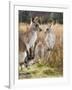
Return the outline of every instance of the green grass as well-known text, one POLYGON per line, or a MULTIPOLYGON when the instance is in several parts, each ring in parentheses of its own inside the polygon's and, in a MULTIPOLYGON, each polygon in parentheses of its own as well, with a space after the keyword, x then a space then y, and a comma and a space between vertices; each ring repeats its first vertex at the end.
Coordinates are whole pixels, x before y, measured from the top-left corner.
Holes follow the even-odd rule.
POLYGON ((19 68, 19 74, 20 72, 19 79, 28 78, 36 78, 49 77, 60 77, 64 74, 58 70, 58 69, 53 67, 53 68, 47 65, 39 63, 36 63, 32 65, 27 68, 23 67, 23 69, 21 71, 19 68))

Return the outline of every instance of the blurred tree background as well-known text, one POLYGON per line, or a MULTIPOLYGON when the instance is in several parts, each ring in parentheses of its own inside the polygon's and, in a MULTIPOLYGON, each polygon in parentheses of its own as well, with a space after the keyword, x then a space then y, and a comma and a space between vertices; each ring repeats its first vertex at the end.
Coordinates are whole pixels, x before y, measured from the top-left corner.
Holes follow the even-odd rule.
POLYGON ((31 18, 36 16, 40 17, 41 24, 45 24, 48 23, 49 20, 52 20, 57 23, 62 24, 63 24, 63 13, 61 12, 47 12, 33 11, 27 11, 19 10, 19 22, 30 23, 31 19, 31 18))

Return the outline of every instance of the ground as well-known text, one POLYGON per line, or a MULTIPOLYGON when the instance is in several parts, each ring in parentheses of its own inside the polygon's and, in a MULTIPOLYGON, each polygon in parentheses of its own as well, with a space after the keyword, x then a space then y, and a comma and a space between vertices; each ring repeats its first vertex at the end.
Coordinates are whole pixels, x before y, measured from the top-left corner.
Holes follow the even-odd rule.
POLYGON ((35 63, 37 64, 32 65, 27 68, 24 67, 22 70, 19 70, 19 79, 28 78, 39 78, 44 77, 42 78, 47 77, 61 77, 62 76, 62 72, 58 71, 57 68, 53 68, 49 66, 40 64, 39 63, 35 63))

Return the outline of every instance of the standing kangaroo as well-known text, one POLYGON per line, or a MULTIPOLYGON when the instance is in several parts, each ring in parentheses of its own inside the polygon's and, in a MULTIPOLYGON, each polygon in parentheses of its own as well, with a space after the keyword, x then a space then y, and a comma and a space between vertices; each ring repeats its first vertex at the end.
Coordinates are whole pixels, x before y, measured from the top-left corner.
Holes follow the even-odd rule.
POLYGON ((37 37, 37 31, 41 31, 40 27, 39 26, 39 18, 37 17, 33 18, 32 19, 30 25, 29 29, 28 27, 29 30, 25 33, 20 31, 19 34, 19 44, 21 41, 21 44, 19 47, 19 49, 22 44, 23 48, 24 46, 24 51, 22 51, 27 53, 24 53, 24 57, 25 55, 24 60, 25 58, 24 62, 27 68, 28 64, 28 62, 32 59, 34 58, 35 54, 35 49, 36 45, 37 41, 36 43, 37 37))
POLYGON ((53 49, 55 45, 56 39, 55 33, 54 32, 51 27, 52 26, 52 22, 50 22, 48 28, 47 28, 45 33, 46 33, 45 41, 47 48, 48 54, 48 58, 50 56, 51 52, 53 49))

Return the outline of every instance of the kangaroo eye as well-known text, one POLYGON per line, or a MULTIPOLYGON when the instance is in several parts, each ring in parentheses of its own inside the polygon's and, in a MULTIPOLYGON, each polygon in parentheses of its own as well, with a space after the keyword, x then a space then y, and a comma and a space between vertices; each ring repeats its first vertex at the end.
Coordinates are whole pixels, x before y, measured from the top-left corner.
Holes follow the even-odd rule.
POLYGON ((49 28, 47 28, 46 31, 49 31, 49 28))

